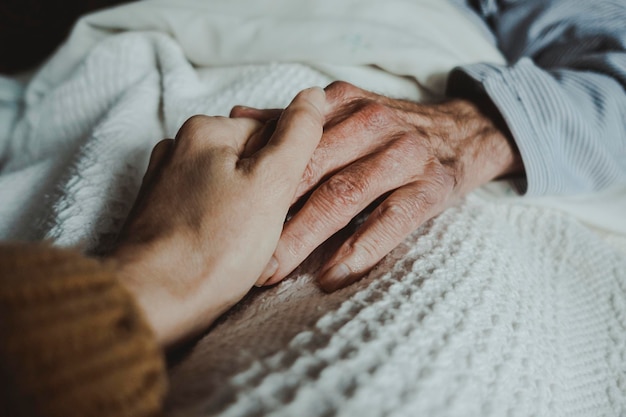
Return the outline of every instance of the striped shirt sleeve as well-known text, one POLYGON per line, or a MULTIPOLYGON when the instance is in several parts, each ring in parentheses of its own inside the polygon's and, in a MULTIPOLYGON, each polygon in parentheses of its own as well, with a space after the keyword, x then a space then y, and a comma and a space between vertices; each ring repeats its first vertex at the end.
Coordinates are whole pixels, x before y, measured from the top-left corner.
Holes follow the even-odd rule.
POLYGON ((447 93, 451 96, 473 97, 487 95, 500 111, 520 151, 527 178, 517 185, 521 192, 530 195, 567 195, 595 191, 619 184, 626 184, 626 5, 623 1, 601 0, 590 1, 582 0, 485 0, 471 2, 474 9, 490 28, 500 49, 506 56, 509 65, 479 63, 457 68, 449 76, 447 93))

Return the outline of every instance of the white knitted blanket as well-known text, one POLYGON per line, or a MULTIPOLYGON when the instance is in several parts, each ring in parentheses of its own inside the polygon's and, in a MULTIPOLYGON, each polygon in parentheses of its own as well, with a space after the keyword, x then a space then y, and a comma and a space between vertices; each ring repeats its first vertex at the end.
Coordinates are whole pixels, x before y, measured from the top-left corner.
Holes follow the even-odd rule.
MULTIPOLYGON (((170 367, 171 391, 166 405, 170 416, 626 416, 626 260, 621 193, 599 194, 595 200, 528 200, 510 197, 487 186, 420 228, 388 256, 364 280, 328 296, 313 284, 318 265, 335 243, 330 240, 285 281, 271 289, 255 289, 170 367)), ((284 106, 300 89, 342 78, 379 92, 416 99, 441 93, 445 72, 455 65, 478 60, 497 61, 501 58, 468 20, 441 1, 344 1, 295 2, 291 0, 225 1, 158 0, 133 4, 82 19, 69 42, 34 77, 22 92, 14 83, 0 92, 3 119, 11 122, 1 129, 2 169, 0 175, 0 238, 50 239, 60 246, 75 245, 87 251, 103 250, 112 241, 133 201, 152 146, 163 137, 172 137, 185 119, 195 113, 226 114, 235 103, 263 107, 284 106), (323 48, 306 51, 306 42, 318 42, 323 48), (407 60, 407 50, 420 51, 407 60), (323 22, 324 31, 311 32, 323 22), (304 52, 318 55, 304 60, 304 52)))

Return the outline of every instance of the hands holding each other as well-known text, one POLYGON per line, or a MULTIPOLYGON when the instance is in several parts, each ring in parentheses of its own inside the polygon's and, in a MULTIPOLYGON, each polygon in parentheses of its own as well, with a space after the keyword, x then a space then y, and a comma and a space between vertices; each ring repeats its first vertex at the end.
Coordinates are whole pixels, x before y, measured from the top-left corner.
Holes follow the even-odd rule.
MULTIPOLYGON (((333 291, 349 284, 361 277, 420 225, 441 212, 473 189, 498 177, 524 173, 521 159, 513 142, 506 135, 506 130, 496 110, 478 106, 469 101, 461 99, 448 100, 437 104, 422 104, 389 98, 366 91, 344 82, 334 82, 325 89, 327 101, 324 114, 324 134, 308 165, 297 189, 293 203, 300 197, 307 198, 303 205, 285 226, 273 256, 277 270, 266 270, 257 283, 271 285, 283 279, 323 242, 343 228, 371 203, 382 200, 355 233, 346 240, 322 268, 319 283, 326 291, 333 291)), ((231 112, 232 117, 250 117, 271 124, 281 113, 280 109, 261 110, 237 106, 231 112)))
POLYGON ((119 278, 136 298, 161 343, 166 346, 179 342, 204 330, 219 316, 243 297, 263 272, 277 245, 286 216, 300 180, 313 152, 321 138, 326 104, 324 91, 318 87, 300 92, 281 115, 266 143, 252 152, 245 151, 249 143, 263 131, 261 123, 253 119, 197 116, 191 118, 180 128, 175 140, 166 139, 155 146, 135 204, 120 235, 116 249, 107 256, 117 265, 119 278))
POLYGON ((356 232, 350 235, 323 267, 318 283, 328 292, 341 288, 363 276, 410 233, 475 188, 497 177, 524 172, 517 150, 496 117, 462 98, 434 104, 420 104, 381 96, 338 81, 325 89, 313 88, 300 92, 286 109, 261 110, 238 106, 231 111, 231 118, 194 116, 183 125, 174 140, 163 140, 154 149, 139 195, 122 231, 116 250, 108 256, 118 265, 120 279, 136 297, 162 344, 169 345, 202 331, 247 293, 253 285, 271 285, 283 279, 321 244, 344 227, 374 201, 378 205, 356 232), (284 224, 291 205, 303 203, 293 217, 284 224))

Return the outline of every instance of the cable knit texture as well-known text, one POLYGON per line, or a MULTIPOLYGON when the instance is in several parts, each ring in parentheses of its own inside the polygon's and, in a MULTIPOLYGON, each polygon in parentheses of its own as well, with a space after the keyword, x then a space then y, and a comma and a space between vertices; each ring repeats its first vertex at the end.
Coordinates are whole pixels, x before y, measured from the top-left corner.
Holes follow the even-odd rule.
POLYGON ((0 391, 0 416, 58 417, 79 416, 100 417, 134 417, 159 415, 165 390, 165 368, 161 352, 149 328, 131 297, 116 280, 111 270, 72 251, 61 250, 42 245, 3 244, 0 248, 0 362, 0 377, 3 387, 0 391))

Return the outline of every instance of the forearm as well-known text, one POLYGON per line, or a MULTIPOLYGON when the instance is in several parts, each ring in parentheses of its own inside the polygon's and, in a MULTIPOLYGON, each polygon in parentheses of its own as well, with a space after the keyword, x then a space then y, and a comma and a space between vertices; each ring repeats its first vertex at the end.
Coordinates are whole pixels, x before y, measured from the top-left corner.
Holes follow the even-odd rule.
POLYGON ((0 393, 0 415, 59 416, 133 416, 153 416, 159 413, 166 386, 164 362, 162 352, 134 301, 109 267, 75 252, 57 249, 41 244, 2 244, 0 250, 0 373, 3 389, 0 393))
POLYGON ((448 94, 452 96, 485 97, 492 101, 505 121, 520 151, 525 167, 529 195, 570 194, 598 190, 612 185, 626 183, 626 79, 626 30, 622 24, 626 16, 625 6, 607 2, 594 3, 562 0, 546 2, 521 2, 512 6, 500 6, 485 17, 491 24, 500 46, 512 63, 508 66, 478 64, 454 70, 449 79, 448 94))

